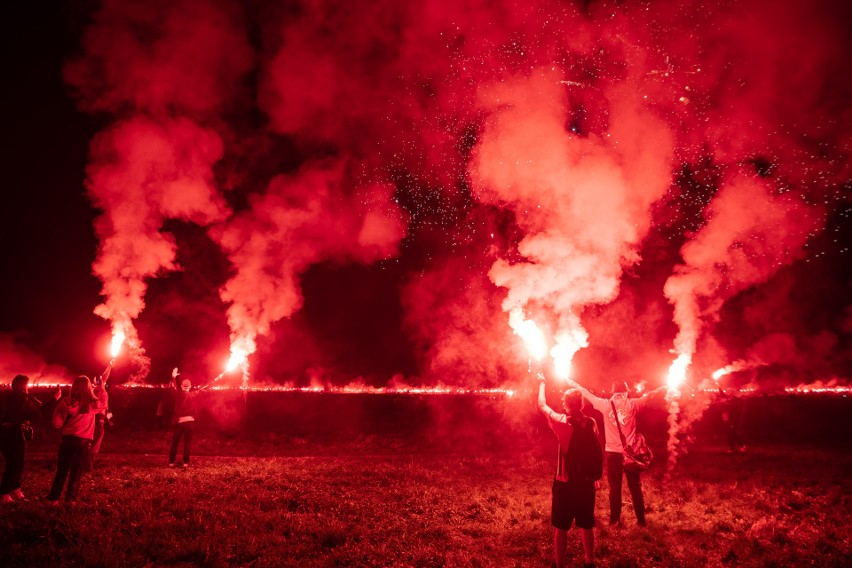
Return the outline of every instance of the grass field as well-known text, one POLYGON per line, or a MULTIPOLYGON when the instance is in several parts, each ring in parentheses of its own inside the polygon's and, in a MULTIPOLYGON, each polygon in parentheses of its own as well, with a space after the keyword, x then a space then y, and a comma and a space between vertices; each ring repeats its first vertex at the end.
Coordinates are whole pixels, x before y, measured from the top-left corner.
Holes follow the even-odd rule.
MULTIPOLYGON (((163 454, 103 453, 98 470, 84 477, 79 501, 73 506, 52 506, 36 499, 0 509, 0 549, 5 550, 3 566, 462 566, 550 566, 549 486, 554 464, 547 443, 539 451, 490 453, 476 457, 396 449, 394 454, 334 453, 319 456, 267 457, 196 457, 187 470, 167 468, 163 454)), ((737 456, 712 448, 697 449, 683 458, 669 479, 659 465, 643 478, 650 526, 638 528, 628 504, 624 529, 606 526, 607 488, 602 488, 597 497, 598 566, 646 566, 849 566, 852 508, 852 456, 847 452, 768 445, 737 456)), ((28 458, 24 490, 35 497, 46 493, 52 476, 54 457, 43 443, 28 458)), ((575 566, 583 563, 578 534, 570 535, 569 559, 575 566)), ((165 434, 150 433, 164 446, 165 434)))
MULTIPOLYGON (((321 567, 346 566, 439 567, 548 567, 551 561, 550 486, 555 465, 556 441, 529 398, 314 395, 272 394, 247 398, 220 393, 207 394, 191 466, 185 470, 167 468, 168 432, 154 428, 157 392, 130 389, 113 391, 116 426, 108 430, 96 472, 84 476, 77 504, 55 506, 38 499, 46 495, 54 472, 58 435, 43 426, 29 449, 23 488, 32 501, 0 507, 0 566, 207 567, 321 567)), ((744 454, 725 454, 713 409, 687 435, 689 451, 669 474, 665 471, 665 410, 646 411, 642 426, 659 457, 643 479, 650 526, 637 528, 625 486, 624 528, 608 527, 608 489, 602 486, 596 499, 598 567, 812 566, 846 568, 852 557, 852 456, 847 438, 852 412, 849 399, 769 398, 750 399, 746 433, 750 450, 744 454)), ((569 535, 569 566, 583 564, 578 533, 569 535)))

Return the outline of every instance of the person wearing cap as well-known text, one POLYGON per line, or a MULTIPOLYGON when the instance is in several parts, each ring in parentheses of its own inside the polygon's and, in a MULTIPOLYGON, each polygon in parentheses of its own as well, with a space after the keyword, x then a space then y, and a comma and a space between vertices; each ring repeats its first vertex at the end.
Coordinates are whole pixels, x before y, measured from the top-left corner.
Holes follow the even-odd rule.
POLYGON ((569 378, 567 385, 580 391, 582 395, 594 408, 602 413, 604 418, 605 444, 605 461, 607 482, 609 486, 610 524, 621 525, 622 493, 622 476, 626 475, 628 488, 630 492, 638 525, 646 526, 644 500, 639 471, 624 469, 624 450, 619 432, 618 423, 629 446, 636 434, 636 416, 638 411, 642 409, 657 396, 665 392, 664 386, 649 392, 639 398, 633 399, 628 396, 629 389, 624 381, 616 381, 612 383, 610 398, 597 397, 574 380, 569 378))
POLYGON ((183 440, 183 451, 181 467, 188 467, 190 461, 194 426, 197 412, 197 405, 194 392, 191 392, 192 386, 191 381, 186 378, 180 380, 178 388, 177 383, 180 372, 175 368, 172 374, 172 380, 169 385, 173 389, 174 409, 172 415, 172 439, 169 456, 169 466, 175 468, 178 448, 182 438, 183 440))

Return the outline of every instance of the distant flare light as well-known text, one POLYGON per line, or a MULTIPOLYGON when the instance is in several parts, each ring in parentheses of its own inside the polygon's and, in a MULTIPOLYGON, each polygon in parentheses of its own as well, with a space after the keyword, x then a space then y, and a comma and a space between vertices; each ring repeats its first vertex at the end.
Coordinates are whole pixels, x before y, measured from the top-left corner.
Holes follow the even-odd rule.
POLYGON ((716 370, 712 374, 712 378, 718 382, 723 377, 731 373, 755 367, 758 363, 750 363, 740 360, 716 370))
POLYGON ((717 382, 723 377, 730 374, 731 370, 727 366, 722 368, 718 369, 712 373, 712 378, 717 382))

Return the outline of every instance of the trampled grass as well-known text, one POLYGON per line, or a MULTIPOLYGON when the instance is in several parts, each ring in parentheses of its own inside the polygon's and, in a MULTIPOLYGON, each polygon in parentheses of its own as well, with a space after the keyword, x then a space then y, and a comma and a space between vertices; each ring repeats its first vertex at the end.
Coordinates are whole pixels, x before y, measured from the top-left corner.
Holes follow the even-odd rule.
MULTIPOLYGON (((102 453, 98 470, 84 477, 78 504, 54 507, 37 499, 0 508, 0 542, 5 566, 300 566, 414 566, 419 567, 550 566, 552 532, 549 523, 549 489, 554 463, 550 445, 538 451, 467 454, 418 452, 414 447, 370 454, 326 448, 315 455, 249 457, 197 456, 187 470, 166 468, 164 455, 133 453, 126 443, 121 453, 102 453)), ((851 554, 849 525, 852 516, 852 457, 847 452, 787 446, 766 446, 735 456, 710 448, 692 450, 667 477, 661 461, 643 478, 650 526, 637 528, 625 487, 624 528, 607 526, 607 487, 597 494, 598 565, 615 567, 794 566, 847 566, 851 554)), ((45 448, 28 456, 24 492, 37 496, 47 493, 55 457, 45 448)), ((569 535, 569 566, 582 564, 579 534, 569 535)))

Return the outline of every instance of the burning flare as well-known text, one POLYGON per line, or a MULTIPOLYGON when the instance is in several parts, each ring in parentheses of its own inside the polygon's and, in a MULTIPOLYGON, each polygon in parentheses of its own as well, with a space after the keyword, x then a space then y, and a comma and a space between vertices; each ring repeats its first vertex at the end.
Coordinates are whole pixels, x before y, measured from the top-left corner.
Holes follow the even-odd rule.
POLYGON ((569 333, 563 333, 556 336, 556 343, 549 353, 554 361, 554 371, 557 377, 566 381, 571 376, 573 356, 581 349, 588 346, 588 335, 582 327, 577 327, 569 333))
POLYGON ((539 328, 534 321, 525 319, 524 311, 520 308, 515 308, 510 313, 509 323, 515 334, 521 337, 531 357, 540 363, 547 353, 547 342, 543 332, 539 328))
POLYGON ((242 388, 247 390, 249 373, 248 357, 255 351, 256 345, 252 337, 242 336, 232 340, 230 351, 230 356, 225 366, 223 371, 214 381, 221 379, 226 374, 240 369, 242 376, 242 388))
POLYGON ((228 361, 225 367, 225 372, 231 372, 242 366, 247 365, 247 354, 241 350, 232 346, 232 351, 228 361))
POLYGON ((669 392, 675 395, 679 394, 681 385, 685 382, 687 369, 691 363, 691 357, 685 353, 681 353, 670 366, 667 377, 667 385, 669 392))
POLYGON ((123 345, 126 339, 126 335, 124 331, 120 330, 113 331, 110 350, 111 359, 115 359, 120 353, 123 345))

